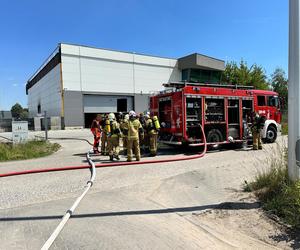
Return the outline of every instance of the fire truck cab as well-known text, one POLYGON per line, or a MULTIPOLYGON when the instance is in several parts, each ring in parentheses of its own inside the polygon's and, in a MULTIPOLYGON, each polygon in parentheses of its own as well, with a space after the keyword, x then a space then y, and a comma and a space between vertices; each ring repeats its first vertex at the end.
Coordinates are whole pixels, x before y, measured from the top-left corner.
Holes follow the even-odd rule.
POLYGON ((168 144, 198 146, 204 145, 204 142, 201 125, 204 131, 208 145, 213 145, 242 142, 251 137, 250 126, 251 128, 251 118, 253 111, 257 112, 267 120, 262 131, 262 137, 265 142, 274 142, 280 129, 281 116, 279 99, 277 93, 272 91, 256 90, 250 87, 234 85, 205 84, 180 82, 164 84, 165 90, 158 93, 150 97, 150 109, 152 114, 158 116, 161 124, 160 141, 168 144))

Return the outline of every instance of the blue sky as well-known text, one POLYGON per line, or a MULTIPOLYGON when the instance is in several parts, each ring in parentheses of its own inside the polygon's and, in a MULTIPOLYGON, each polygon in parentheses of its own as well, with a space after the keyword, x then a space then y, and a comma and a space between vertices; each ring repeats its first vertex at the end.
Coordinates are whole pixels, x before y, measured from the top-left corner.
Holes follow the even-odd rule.
POLYGON ((1 0, 0 29, 1 33, 0 44, 0 110, 9 109, 16 101, 27 107, 27 97, 25 93, 25 84, 28 79, 60 42, 65 42, 126 51, 176 58, 195 52, 219 58, 228 61, 239 61, 242 57, 249 65, 256 63, 264 67, 269 76, 278 65, 287 71, 288 55, 288 0, 250 0, 246 1, 236 0, 190 0, 181 1, 173 0, 111 0, 107 1, 97 0, 48 1, 28 0, 24 1, 16 0, 5 1, 1 0))

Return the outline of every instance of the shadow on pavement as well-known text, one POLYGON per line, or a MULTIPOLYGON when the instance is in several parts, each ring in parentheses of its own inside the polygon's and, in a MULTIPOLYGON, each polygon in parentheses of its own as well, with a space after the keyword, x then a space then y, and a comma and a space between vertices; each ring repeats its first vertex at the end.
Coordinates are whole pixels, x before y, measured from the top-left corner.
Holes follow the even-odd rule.
MULTIPOLYGON (((101 217, 125 216, 135 215, 166 214, 170 213, 191 212, 195 212, 210 209, 236 210, 244 210, 255 209, 260 207, 260 202, 254 202, 251 203, 247 202, 226 202, 224 203, 217 204, 198 206, 189 207, 169 208, 162 209, 140 210, 127 211, 111 212, 98 213, 82 214, 76 214, 72 215, 72 218, 80 218, 101 217)), ((48 215, 44 216, 37 216, 15 217, 10 217, 0 218, 0 222, 15 221, 21 221, 40 220, 44 220, 61 219, 64 215, 48 215)))

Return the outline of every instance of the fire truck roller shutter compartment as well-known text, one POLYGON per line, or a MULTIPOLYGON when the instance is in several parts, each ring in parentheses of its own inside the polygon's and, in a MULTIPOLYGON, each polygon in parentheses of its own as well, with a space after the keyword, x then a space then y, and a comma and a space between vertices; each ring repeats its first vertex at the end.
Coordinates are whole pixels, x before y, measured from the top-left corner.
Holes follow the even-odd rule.
POLYGON ((193 141, 197 141, 203 138, 201 132, 200 127, 202 124, 202 99, 200 95, 187 95, 186 98, 186 130, 187 136, 189 139, 193 139, 193 141))
POLYGON ((216 143, 226 141, 226 127, 225 106, 225 98, 222 96, 208 96, 206 97, 205 98, 205 109, 204 107, 205 115, 205 131, 208 143, 216 143))
POLYGON ((240 101, 238 97, 228 97, 228 103, 227 107, 228 117, 228 136, 231 136, 234 140, 240 139, 240 101))
POLYGON ((94 95, 90 94, 90 95, 85 94, 83 100, 83 108, 85 120, 85 127, 90 127, 90 124, 97 114, 104 114, 111 113, 124 112, 128 112, 133 109, 133 97, 131 96, 124 96, 120 95, 118 96, 98 95, 94 95))

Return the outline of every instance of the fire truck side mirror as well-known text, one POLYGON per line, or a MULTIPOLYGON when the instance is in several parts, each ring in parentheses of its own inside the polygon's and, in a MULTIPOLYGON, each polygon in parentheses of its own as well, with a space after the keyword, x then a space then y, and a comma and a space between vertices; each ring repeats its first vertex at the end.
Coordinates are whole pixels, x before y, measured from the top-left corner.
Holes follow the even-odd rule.
POLYGON ((296 149, 295 147, 296 153, 295 151, 296 155, 296 163, 299 168, 300 166, 300 140, 299 138, 296 142, 296 149))

